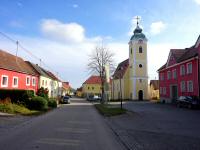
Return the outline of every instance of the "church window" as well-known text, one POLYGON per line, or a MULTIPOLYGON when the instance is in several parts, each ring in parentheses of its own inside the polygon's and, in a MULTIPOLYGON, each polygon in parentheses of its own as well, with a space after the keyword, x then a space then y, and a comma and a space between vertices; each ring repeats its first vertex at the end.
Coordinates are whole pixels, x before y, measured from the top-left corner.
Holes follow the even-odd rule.
POLYGON ((142 79, 139 79, 139 82, 142 83, 142 79))
POLYGON ((142 64, 139 64, 139 67, 142 68, 142 64))
POLYGON ((140 46, 139 49, 139 53, 142 53, 143 49, 142 51, 142 46, 140 46))
POLYGON ((131 55, 132 53, 132 47, 131 49, 131 55))

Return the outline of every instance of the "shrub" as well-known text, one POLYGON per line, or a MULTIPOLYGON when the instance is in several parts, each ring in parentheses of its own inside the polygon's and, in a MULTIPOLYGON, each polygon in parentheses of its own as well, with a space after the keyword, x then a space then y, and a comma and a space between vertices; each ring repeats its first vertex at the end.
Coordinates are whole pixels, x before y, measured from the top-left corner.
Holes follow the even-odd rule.
POLYGON ((42 97, 38 96, 34 97, 30 100, 29 101, 27 107, 32 110, 46 110, 48 107, 48 103, 46 99, 42 97))
POLYGON ((11 90, 1 89, 0 92, 0 99, 3 100, 7 98, 10 98, 12 103, 25 103, 25 99, 29 98, 29 97, 34 95, 34 91, 28 90, 11 90))
POLYGON ((57 107, 57 103, 55 99, 49 99, 48 104, 48 106, 52 108, 56 108, 57 107))
POLYGON ((41 87, 41 88, 38 89, 37 94, 39 96, 44 98, 48 100, 48 96, 49 90, 46 88, 41 87))

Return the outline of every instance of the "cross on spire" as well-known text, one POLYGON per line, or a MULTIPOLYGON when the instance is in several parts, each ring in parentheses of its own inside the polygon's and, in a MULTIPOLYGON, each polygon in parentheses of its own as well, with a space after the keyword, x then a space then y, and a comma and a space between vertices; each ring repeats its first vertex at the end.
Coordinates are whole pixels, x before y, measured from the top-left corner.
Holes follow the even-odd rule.
POLYGON ((137 16, 135 18, 137 21, 137 26, 138 26, 140 18, 141 17, 137 16))

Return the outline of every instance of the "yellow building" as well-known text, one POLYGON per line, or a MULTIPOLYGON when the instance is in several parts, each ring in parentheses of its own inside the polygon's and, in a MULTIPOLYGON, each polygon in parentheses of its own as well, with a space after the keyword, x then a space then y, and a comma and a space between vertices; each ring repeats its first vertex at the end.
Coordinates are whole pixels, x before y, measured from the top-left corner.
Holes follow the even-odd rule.
POLYGON ((92 76, 90 77, 83 83, 82 88, 83 86, 82 92, 83 90, 83 95, 84 97, 88 97, 90 95, 96 95, 101 96, 101 78, 98 76, 92 76))
POLYGON ((82 89, 84 88, 81 87, 79 88, 77 88, 76 92, 76 96, 79 97, 83 97, 83 93, 82 89))
POLYGON ((150 95, 150 98, 153 100, 159 100, 159 80, 151 80, 150 82, 150 86, 148 87, 150 87, 149 91, 150 95))
POLYGON ((112 99, 128 99, 135 100, 140 99, 138 100, 148 99, 148 88, 147 59, 147 40, 146 36, 142 33, 142 29, 139 26, 137 21, 137 26, 133 33, 134 33, 131 38, 128 44, 129 44, 129 59, 126 60, 120 63, 114 73, 112 83, 112 99))

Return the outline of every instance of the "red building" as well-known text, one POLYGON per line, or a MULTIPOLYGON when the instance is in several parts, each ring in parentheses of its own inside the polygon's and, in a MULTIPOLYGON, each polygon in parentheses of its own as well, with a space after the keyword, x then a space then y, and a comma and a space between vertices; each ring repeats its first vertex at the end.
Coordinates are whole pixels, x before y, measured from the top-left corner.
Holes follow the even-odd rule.
POLYGON ((166 64, 161 67, 158 71, 159 75, 159 79, 160 99, 162 101, 169 102, 173 102, 173 100, 175 100, 180 96, 200 96, 200 79, 199 81, 200 75, 200 60, 199 62, 200 54, 200 35, 194 46, 184 49, 171 49, 166 64))
POLYGON ((17 57, 2 50, 0 50, 0 89, 13 89, 28 90, 32 90, 36 92, 38 89, 38 80, 39 76, 23 59, 19 57, 17 57))

